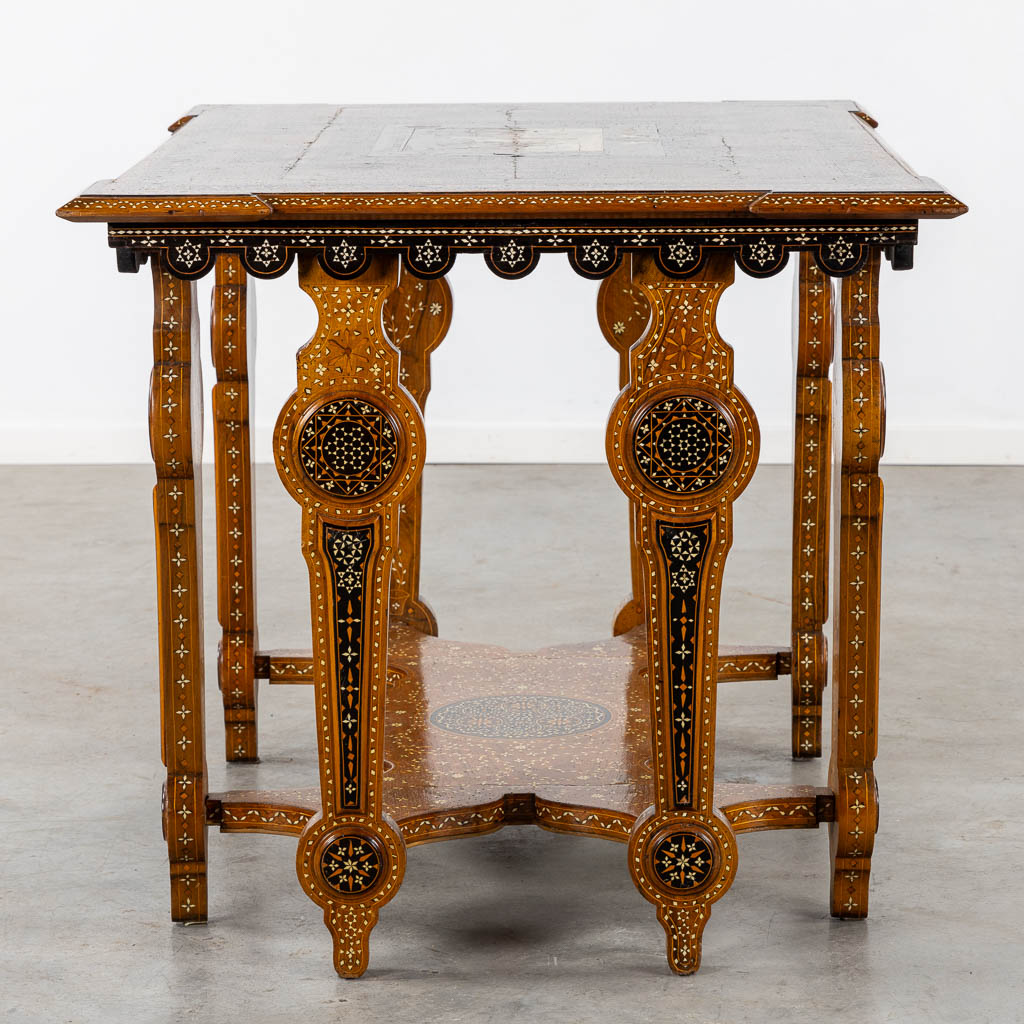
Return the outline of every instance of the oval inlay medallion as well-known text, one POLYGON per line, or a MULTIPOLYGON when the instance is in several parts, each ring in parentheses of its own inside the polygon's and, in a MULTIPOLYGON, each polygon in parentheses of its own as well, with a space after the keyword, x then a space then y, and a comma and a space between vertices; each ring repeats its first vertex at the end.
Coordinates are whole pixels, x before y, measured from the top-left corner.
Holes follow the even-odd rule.
POLYGON ((611 712, 605 707, 596 703, 574 698, 537 695, 500 695, 461 700, 438 708, 430 716, 431 723, 441 729, 465 735, 495 738, 542 738, 568 735, 592 730, 605 724, 611 719, 611 712))

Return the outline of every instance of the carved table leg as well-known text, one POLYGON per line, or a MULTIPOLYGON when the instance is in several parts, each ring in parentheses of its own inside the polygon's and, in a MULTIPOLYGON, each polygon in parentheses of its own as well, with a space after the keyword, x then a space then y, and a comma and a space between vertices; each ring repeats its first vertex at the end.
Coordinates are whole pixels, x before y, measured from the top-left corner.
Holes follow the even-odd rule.
MULTIPOLYGON (((624 389, 629 383, 629 350, 644 332, 650 319, 650 306, 642 289, 632 283, 633 256, 627 252, 617 269, 601 282, 597 299, 597 317, 600 328, 606 340, 618 352, 620 360, 619 387, 624 389)), ((616 614, 613 624, 613 635, 617 636, 629 631, 642 622, 644 617, 643 598, 645 583, 641 573, 640 559, 636 541, 637 528, 635 508, 631 507, 629 529, 632 593, 616 614)))
POLYGON ((172 920, 187 922, 205 921, 207 914, 206 846, 206 774, 204 724, 204 654, 201 555, 201 521, 202 381, 197 349, 198 321, 195 306, 195 285, 174 279, 160 259, 153 259, 154 312, 154 363, 150 392, 150 438, 157 479, 154 491, 157 567, 162 756, 167 770, 163 822, 169 852, 172 920))
POLYGON ((607 439, 609 461, 619 484, 637 506, 637 538, 648 613, 647 634, 653 758, 656 771, 655 804, 637 819, 629 843, 630 872, 642 894, 655 905, 666 932, 669 962, 677 973, 693 973, 700 965, 702 933, 712 904, 724 894, 735 877, 737 854, 733 830, 714 805, 714 767, 717 643, 721 582, 732 529, 732 502, 747 483, 757 462, 758 428, 749 404, 732 383, 732 351, 717 333, 715 314, 719 298, 735 274, 732 256, 715 253, 699 273, 686 281, 666 280, 651 256, 635 257, 633 280, 646 294, 653 310, 649 330, 629 350, 630 380, 612 410, 607 439))
POLYGON ((795 758, 820 757, 822 748, 822 695, 827 679, 827 646, 823 628, 828 616, 828 578, 831 454, 831 384, 827 376, 832 359, 834 323, 831 281, 818 267, 811 253, 801 253, 796 281, 794 339, 796 369, 794 479, 792 614, 792 753, 795 758))
POLYGON ((300 286, 315 302, 320 317, 315 335, 298 353, 298 388, 280 415, 275 433, 275 458, 286 488, 302 507, 303 550, 310 576, 320 775, 321 809, 304 827, 297 850, 297 871, 305 892, 321 907, 333 938, 335 968, 344 977, 356 977, 367 969, 369 936, 380 907, 395 895, 404 874, 405 845, 395 823, 382 813, 384 714, 391 563, 397 542, 400 504, 418 483, 425 452, 420 409, 399 381, 399 355, 382 330, 382 309, 397 280, 397 255, 375 254, 361 277, 343 282, 330 278, 312 255, 300 255, 300 286))
POLYGON ((837 423, 836 457, 840 467, 836 499, 837 528, 833 641, 833 734, 829 779, 836 798, 836 817, 830 828, 832 869, 831 913, 842 918, 867 916, 870 861, 877 824, 878 808, 873 762, 877 752, 877 722, 881 545, 883 486, 877 470, 884 443, 884 375, 879 357, 878 284, 881 254, 873 249, 863 269, 841 282, 841 350, 836 357, 837 423))
MULTIPOLYGON (((401 352, 401 382, 413 396, 422 413, 430 390, 430 354, 443 340, 450 325, 452 313, 452 294, 446 279, 422 280, 403 270, 398 287, 391 294, 384 307, 383 324, 391 341, 401 352)), ((438 631, 435 615, 419 594, 422 511, 422 481, 418 480, 403 503, 391 579, 391 616, 393 620, 402 621, 426 634, 436 636, 438 631)))
POLYGON ((256 655, 257 647, 252 499, 251 407, 250 372, 255 353, 255 339, 250 327, 255 321, 255 293, 237 255, 225 254, 217 256, 211 310, 211 347, 217 382, 213 390, 216 497, 218 593, 218 618, 223 631, 218 651, 218 678, 223 700, 228 761, 258 761, 256 655))

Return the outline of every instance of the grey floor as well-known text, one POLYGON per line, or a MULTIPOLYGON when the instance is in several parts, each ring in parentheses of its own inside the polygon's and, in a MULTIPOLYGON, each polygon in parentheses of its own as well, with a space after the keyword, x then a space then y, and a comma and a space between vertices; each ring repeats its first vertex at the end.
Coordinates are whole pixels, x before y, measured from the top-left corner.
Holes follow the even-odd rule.
MULTIPOLYGON (((633 890, 621 845, 521 829, 411 850, 405 883, 373 932, 371 970, 358 982, 335 977, 321 915, 296 884, 293 838, 210 834, 210 924, 186 928, 169 923, 160 809, 149 469, 108 467, 0 469, 4 706, 0 720, 0 1019, 14 1021, 360 1021, 419 1021, 925 1022, 1024 1021, 1021 635, 1023 470, 1015 469, 888 469, 879 777, 883 819, 874 859, 871 920, 834 922, 826 912, 827 836, 823 831, 742 836, 738 880, 711 915, 700 974, 684 979, 669 974, 653 909, 633 890)), ((627 583, 623 501, 603 467, 427 467, 423 585, 446 635, 528 647, 602 637, 627 583)), ((736 544, 727 569, 723 640, 785 642, 788 627, 789 475, 785 468, 764 467, 737 506, 736 544)), ((788 680, 722 688, 717 769, 722 779, 819 782, 825 767, 789 760, 788 680)), ((215 683, 208 678, 210 788, 309 784, 314 778, 311 692, 285 686, 261 693, 262 764, 225 766, 215 683)), ((257 480, 262 645, 308 645, 308 607, 295 511, 267 466, 257 480)), ((206 642, 212 656, 217 637, 211 601, 206 642)))

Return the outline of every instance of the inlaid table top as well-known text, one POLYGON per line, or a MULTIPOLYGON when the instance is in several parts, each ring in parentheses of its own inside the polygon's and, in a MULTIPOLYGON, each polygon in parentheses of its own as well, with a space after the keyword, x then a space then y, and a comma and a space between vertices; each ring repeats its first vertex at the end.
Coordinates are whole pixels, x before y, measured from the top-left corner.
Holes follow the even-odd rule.
POLYGON ((499 217, 640 214, 792 219, 952 217, 967 209, 935 181, 917 175, 879 139, 872 119, 851 101, 760 102, 366 106, 302 105, 200 105, 172 126, 173 136, 146 158, 116 178, 97 182, 59 211, 67 219, 105 221, 165 221, 170 217, 232 221, 309 218, 499 217))

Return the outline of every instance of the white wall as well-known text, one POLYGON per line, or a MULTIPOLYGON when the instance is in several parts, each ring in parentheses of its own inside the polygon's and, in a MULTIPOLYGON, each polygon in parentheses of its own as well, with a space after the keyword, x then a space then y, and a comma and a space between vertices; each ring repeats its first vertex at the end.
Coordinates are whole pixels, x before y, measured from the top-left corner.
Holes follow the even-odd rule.
MULTIPOLYGON (((164 140, 167 125, 197 102, 299 102, 664 100, 854 98, 879 119, 882 133, 916 169, 937 179, 972 208, 961 220, 922 224, 914 272, 883 274, 884 349, 889 395, 887 459, 894 462, 1024 462, 1024 419, 1016 390, 1024 379, 1022 334, 1017 306, 1022 191, 1021 6, 1012 2, 734 2, 451 2, 339 3, 191 0, 160 4, 118 2, 15 5, 5 12, 3 202, 0 462, 145 461, 150 316, 148 274, 117 275, 103 226, 70 225, 54 218, 52 210, 96 179, 115 175, 164 140)), ((451 276, 458 311, 450 335, 435 357, 434 390, 427 410, 432 460, 600 461, 605 418, 615 389, 616 359, 593 322, 596 285, 575 276, 560 256, 546 256, 529 278, 511 284, 490 276, 479 257, 460 257, 451 276)), ((737 379, 759 412, 766 462, 789 456, 790 271, 766 282, 739 276, 720 310, 723 333, 737 348, 737 379)), ((293 351, 312 331, 312 306, 298 289, 292 273, 260 287, 258 452, 269 460, 269 430, 294 377, 293 351)), ((205 311, 210 280, 199 285, 205 311)))

